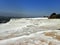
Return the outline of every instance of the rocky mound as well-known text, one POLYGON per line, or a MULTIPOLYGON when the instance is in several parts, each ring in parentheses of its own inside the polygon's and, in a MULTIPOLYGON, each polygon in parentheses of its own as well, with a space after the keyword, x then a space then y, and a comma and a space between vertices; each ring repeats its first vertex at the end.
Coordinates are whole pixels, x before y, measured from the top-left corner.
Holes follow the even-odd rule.
POLYGON ((60 14, 53 13, 47 18, 50 19, 60 19, 60 14))

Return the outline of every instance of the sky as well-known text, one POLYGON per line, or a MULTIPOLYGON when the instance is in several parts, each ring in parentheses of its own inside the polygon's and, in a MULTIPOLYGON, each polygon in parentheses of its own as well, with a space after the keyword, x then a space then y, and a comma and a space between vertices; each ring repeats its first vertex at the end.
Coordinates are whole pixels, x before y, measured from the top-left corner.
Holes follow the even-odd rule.
POLYGON ((60 0, 0 0, 0 17, 1 15, 6 16, 6 14, 8 16, 21 16, 21 14, 24 16, 42 16, 49 15, 54 12, 56 13, 60 13, 60 0), (9 14, 7 14, 7 13, 8 13, 9 14), (11 14, 12 15, 10 15, 10 14, 11 14))

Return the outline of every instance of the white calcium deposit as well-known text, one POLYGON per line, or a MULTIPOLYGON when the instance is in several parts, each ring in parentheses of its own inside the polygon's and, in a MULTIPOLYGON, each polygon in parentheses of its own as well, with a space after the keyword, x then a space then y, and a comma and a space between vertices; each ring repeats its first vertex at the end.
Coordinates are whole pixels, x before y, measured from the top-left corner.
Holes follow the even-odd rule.
POLYGON ((40 18, 23 18, 21 19, 11 19, 8 23, 2 24, 0 24, 0 45, 60 45, 60 31, 57 29, 60 29, 60 19, 54 19, 40 18))

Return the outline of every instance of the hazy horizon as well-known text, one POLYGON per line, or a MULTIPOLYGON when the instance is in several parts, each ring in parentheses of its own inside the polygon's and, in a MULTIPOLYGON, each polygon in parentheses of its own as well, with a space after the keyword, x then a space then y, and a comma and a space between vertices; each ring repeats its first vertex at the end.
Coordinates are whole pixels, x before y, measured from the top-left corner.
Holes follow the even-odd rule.
POLYGON ((59 9, 60 11, 60 5, 59 7, 60 3, 60 0, 0 0, 0 16, 47 16, 54 12, 59 13, 60 13, 59 9))

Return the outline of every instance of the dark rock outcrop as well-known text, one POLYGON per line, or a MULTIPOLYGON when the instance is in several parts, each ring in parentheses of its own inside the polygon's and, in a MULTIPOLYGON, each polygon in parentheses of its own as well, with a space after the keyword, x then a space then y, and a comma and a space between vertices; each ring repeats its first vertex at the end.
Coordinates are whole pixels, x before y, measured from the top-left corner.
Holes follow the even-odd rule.
POLYGON ((50 19, 60 19, 60 14, 53 13, 47 18, 50 19))
POLYGON ((6 23, 10 21, 10 19, 11 18, 7 17, 0 16, 0 23, 6 23))

